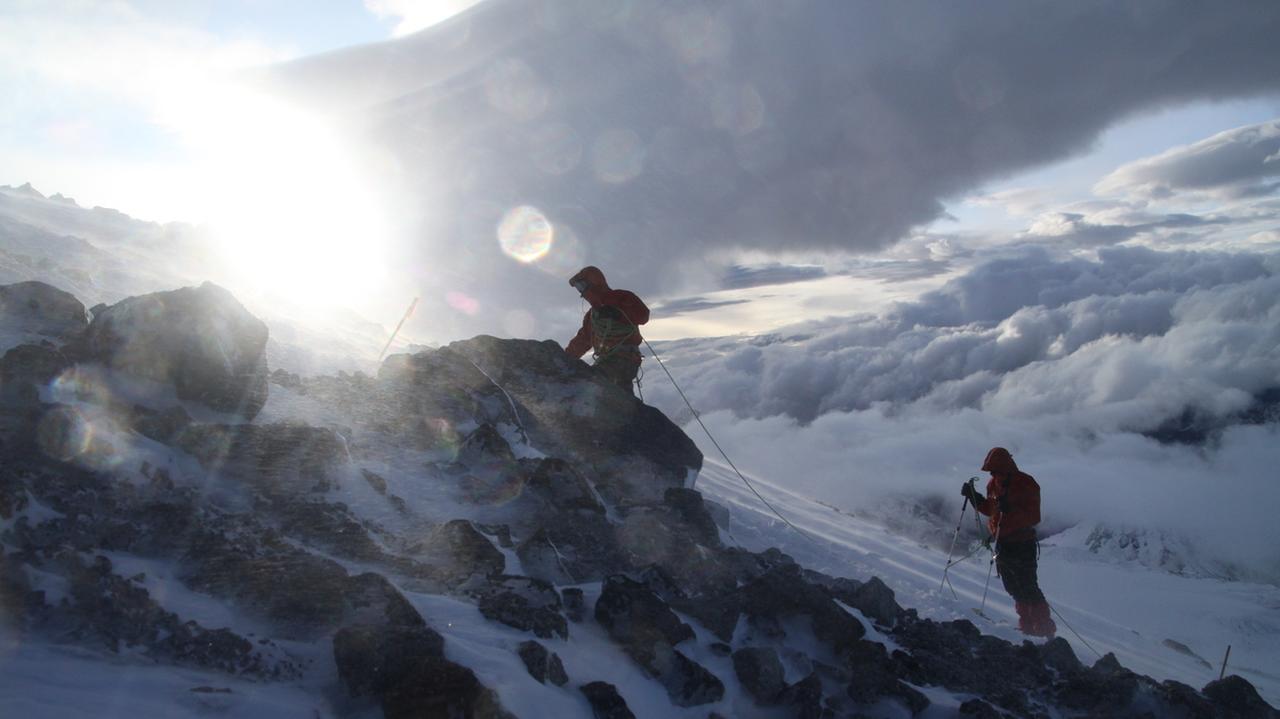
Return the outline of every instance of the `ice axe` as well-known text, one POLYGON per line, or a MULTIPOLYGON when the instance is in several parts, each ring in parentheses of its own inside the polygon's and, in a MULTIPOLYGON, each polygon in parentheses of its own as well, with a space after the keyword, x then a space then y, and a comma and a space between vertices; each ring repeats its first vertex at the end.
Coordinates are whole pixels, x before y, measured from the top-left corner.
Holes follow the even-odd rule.
POLYGON ((404 324, 414 311, 420 298, 415 297, 394 330, 378 357, 378 362, 380 363, 404 324))

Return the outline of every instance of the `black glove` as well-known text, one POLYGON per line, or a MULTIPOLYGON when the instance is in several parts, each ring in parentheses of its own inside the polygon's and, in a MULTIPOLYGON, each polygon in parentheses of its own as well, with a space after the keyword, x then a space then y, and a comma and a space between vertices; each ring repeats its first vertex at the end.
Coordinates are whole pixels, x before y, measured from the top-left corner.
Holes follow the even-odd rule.
POLYGON ((978 504, 985 501, 982 495, 978 492, 971 482, 967 482, 962 485, 961 495, 967 499, 976 506, 978 504))

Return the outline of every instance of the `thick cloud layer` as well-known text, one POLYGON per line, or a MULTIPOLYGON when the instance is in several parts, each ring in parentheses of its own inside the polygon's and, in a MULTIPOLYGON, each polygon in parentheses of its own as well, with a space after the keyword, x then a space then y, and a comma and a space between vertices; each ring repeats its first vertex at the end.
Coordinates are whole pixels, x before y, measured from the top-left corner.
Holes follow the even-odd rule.
MULTIPOLYGON (((390 43, 335 53, 279 68, 276 79, 331 106, 366 108, 363 116, 395 157, 399 174, 420 201, 420 240, 404 260, 420 268, 427 307, 452 290, 478 299, 456 326, 470 330, 497 322, 514 303, 563 301, 565 273, 586 262, 600 265, 622 286, 648 293, 705 278, 708 253, 742 249, 867 251, 885 247, 942 213, 941 200, 969 190, 985 179, 1082 151, 1105 126, 1147 106, 1280 90, 1280 6, 1269 3, 1026 3, 1015 0, 979 4, 737 2, 617 3, 491 0, 434 29, 390 43), (524 266, 501 255, 494 233, 505 213, 522 204, 538 208, 555 229, 557 241, 544 259, 524 266)), ((453 317, 445 306, 430 316, 443 325, 453 317)), ((571 316, 540 318, 553 327, 571 316)))
MULTIPOLYGON (((727 409, 744 418, 782 414, 806 423, 828 412, 867 409, 879 403, 924 405, 939 410, 983 408, 1009 417, 1072 413, 1102 421, 1105 429, 1151 430, 1193 405, 1218 416, 1245 409, 1253 396, 1280 383, 1280 277, 1275 256, 1158 251, 1126 247, 1101 249, 1098 260, 1057 259, 1043 248, 1031 246, 1003 259, 987 262, 940 288, 883 316, 850 318, 813 324, 753 339, 691 340, 663 344, 699 410, 727 409)), ((673 400, 660 382, 651 392, 661 401, 673 400)))
MULTIPOLYGON (((943 497, 947 514, 958 513, 958 484, 978 472, 982 456, 990 446, 1007 445, 1045 488, 1047 531, 1087 522, 1188 534, 1212 567, 1234 563, 1280 582, 1280 540, 1272 514, 1280 499, 1274 476, 1280 437, 1280 255, 1169 252, 1127 247, 1100 249, 1097 260, 1058 258, 1039 246, 1026 246, 1001 259, 985 262, 939 289, 883 315, 814 322, 767 336, 657 343, 666 363, 737 465, 803 494, 874 515, 919 511, 922 496, 943 497)), ((717 456, 664 375, 647 362, 646 400, 686 422, 709 456, 717 456)))

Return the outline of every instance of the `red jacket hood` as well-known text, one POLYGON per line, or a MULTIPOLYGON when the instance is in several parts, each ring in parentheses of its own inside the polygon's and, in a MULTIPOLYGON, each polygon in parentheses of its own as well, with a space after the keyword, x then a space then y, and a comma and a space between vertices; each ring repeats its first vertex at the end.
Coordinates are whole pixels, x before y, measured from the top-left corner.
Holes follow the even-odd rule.
POLYGON ((568 280, 571 285, 580 280, 584 280, 588 283, 589 287, 582 295, 593 307, 599 305, 605 296, 611 289, 602 271, 594 266, 586 266, 568 280))
POLYGON ((988 452, 981 468, 982 471, 1004 474, 1012 474, 1020 471, 1008 450, 1002 447, 995 447, 988 452))

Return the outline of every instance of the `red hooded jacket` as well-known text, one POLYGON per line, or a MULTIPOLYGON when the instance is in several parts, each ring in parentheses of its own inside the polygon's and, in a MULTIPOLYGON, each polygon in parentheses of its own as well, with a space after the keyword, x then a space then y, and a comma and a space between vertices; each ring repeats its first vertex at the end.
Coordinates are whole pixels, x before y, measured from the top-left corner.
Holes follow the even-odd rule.
POLYGON ((1034 527, 1041 521, 1040 500, 1040 488, 1032 476, 1020 471, 1007 449, 997 446, 989 451, 981 469, 992 474, 986 489, 986 499, 974 505, 978 512, 989 516, 988 525, 990 531, 998 541, 1030 541, 1036 538, 1034 527), (1006 499, 1004 512, 999 511, 1002 498, 1006 499))
MULTIPOLYGON (((590 304, 592 308, 613 307, 621 311, 630 322, 637 326, 647 323, 651 312, 641 299, 630 291, 610 288, 602 271, 593 266, 586 266, 570 279, 570 285, 579 280, 585 280, 589 286, 582 295, 590 304)), ((581 358, 593 345, 591 311, 584 314, 582 327, 568 344, 565 351, 570 357, 581 358)), ((623 345, 639 346, 643 339, 638 330, 620 342, 623 345)))

